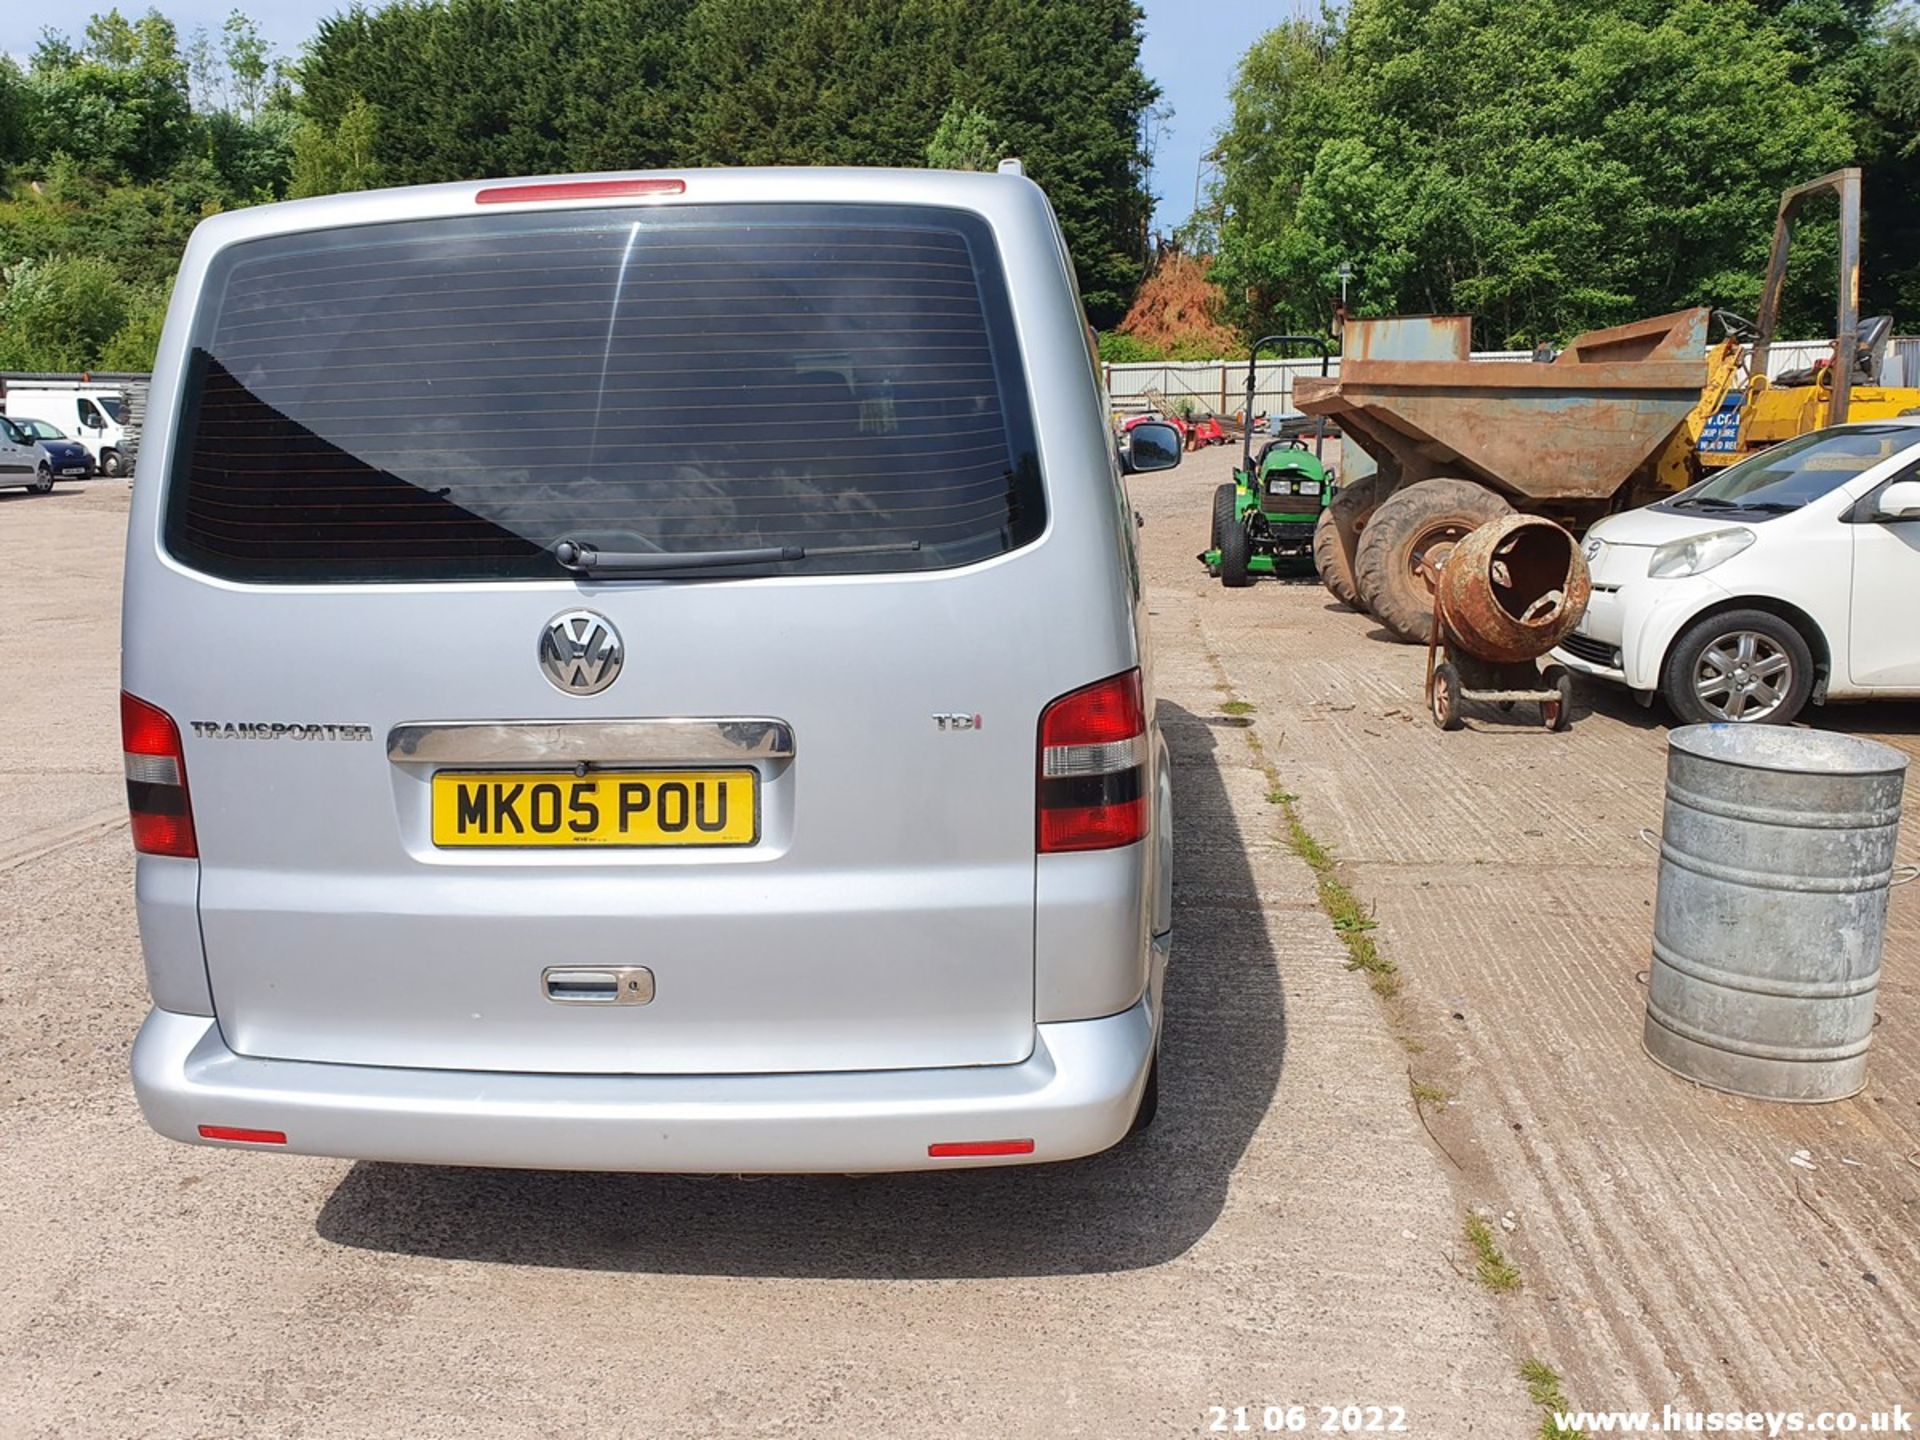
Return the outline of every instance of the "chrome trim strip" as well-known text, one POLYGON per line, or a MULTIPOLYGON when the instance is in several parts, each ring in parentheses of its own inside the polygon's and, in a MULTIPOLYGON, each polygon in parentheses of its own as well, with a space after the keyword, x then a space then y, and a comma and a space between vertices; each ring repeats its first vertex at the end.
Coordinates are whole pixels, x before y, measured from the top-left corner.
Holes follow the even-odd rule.
POLYGON ((532 764, 536 765, 713 762, 790 759, 794 753, 793 730, 785 722, 768 718, 650 719, 420 722, 397 725, 389 732, 387 752, 391 761, 403 764, 532 764))

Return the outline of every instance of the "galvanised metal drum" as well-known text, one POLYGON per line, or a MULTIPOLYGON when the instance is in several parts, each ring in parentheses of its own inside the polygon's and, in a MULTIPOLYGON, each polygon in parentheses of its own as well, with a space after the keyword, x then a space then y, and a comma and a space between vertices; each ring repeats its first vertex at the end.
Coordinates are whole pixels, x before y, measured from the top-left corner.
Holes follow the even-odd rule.
POLYGON ((1713 724, 1679 727, 1670 733, 1661 859, 1644 1032, 1645 1049, 1658 1064, 1703 1085, 1755 1098, 1795 1102, 1845 1099, 1863 1089, 1879 975, 1907 757, 1886 745, 1840 734, 1752 725, 1713 724))

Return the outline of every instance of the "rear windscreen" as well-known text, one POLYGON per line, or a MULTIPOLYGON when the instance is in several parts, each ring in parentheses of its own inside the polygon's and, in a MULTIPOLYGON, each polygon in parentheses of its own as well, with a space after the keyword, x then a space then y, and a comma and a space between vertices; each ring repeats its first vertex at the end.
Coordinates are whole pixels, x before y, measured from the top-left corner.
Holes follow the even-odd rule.
POLYGON ((940 568, 988 558, 1037 538, 1046 521, 1033 427, 1003 274, 988 227, 974 215, 931 208, 800 205, 548 211, 334 229, 232 245, 214 260, 194 326, 165 511, 166 547, 181 561, 228 579, 294 582, 565 578, 552 549, 562 539, 617 552, 885 547, 707 574, 834 573, 940 568))

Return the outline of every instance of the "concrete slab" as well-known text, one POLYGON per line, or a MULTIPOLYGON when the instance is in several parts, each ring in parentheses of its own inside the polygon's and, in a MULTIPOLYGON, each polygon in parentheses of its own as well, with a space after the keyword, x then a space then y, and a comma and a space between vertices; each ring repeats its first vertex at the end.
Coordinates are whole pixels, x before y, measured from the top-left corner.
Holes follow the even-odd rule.
MULTIPOLYGON (((1474 708, 1466 732, 1445 735, 1429 723, 1420 702, 1425 650, 1397 645, 1310 582, 1224 591, 1191 558, 1204 541, 1208 497, 1229 466, 1215 453, 1133 489, 1143 514, 1156 604, 1195 607, 1201 640, 1248 703, 1310 830, 1345 859, 1351 885, 1376 908, 1379 941, 1405 978, 1404 1016, 1429 1047, 1417 1065, 1456 1093, 1435 1129, 1461 1164, 1464 1193, 1515 1222, 1510 1241, 1527 1283, 1500 1312, 1515 1352, 1547 1358, 1580 1407, 1887 1408, 1920 1392, 1920 886, 1894 896, 1869 1091, 1856 1100, 1812 1109, 1758 1104, 1696 1088, 1654 1067, 1640 1051, 1641 975, 1649 961, 1656 860, 1636 834, 1661 822, 1664 718, 1606 691, 1582 691, 1570 732, 1544 734, 1530 713, 1474 708), (1818 1170, 1787 1163, 1804 1148, 1818 1170)), ((1917 754, 1915 707, 1883 704, 1812 712, 1812 722, 1876 736, 1917 754)), ((1920 860, 1920 818, 1908 815, 1900 858, 1920 860)))

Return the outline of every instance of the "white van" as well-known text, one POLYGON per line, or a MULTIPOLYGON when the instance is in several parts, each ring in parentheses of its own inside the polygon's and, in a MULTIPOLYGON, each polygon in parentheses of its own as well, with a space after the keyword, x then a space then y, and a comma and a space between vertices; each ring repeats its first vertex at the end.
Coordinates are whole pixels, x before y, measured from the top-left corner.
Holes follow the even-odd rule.
POLYGON ((11 380, 5 384, 4 409, 9 418, 44 420, 87 449, 101 475, 115 478, 124 474, 127 449, 127 406, 124 392, 117 387, 82 383, 11 380))
POLYGON ((1154 711, 1145 596, 1121 471, 1178 464, 1173 428, 1143 423, 1116 444, 1065 246, 1043 193, 1023 177, 927 171, 740 170, 442 185, 254 207, 204 221, 187 248, 161 343, 127 538, 122 713, 140 930, 154 1006, 131 1058, 138 1100, 156 1131, 195 1144, 426 1163, 697 1172, 861 1172, 1056 1161, 1108 1148, 1151 1117, 1171 921, 1171 776, 1154 711))

